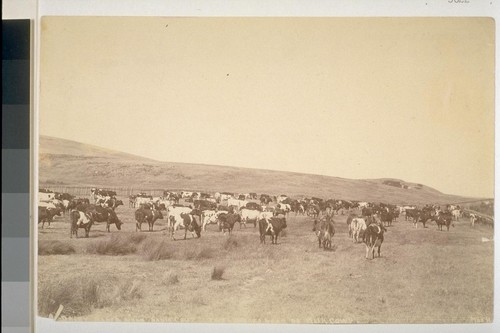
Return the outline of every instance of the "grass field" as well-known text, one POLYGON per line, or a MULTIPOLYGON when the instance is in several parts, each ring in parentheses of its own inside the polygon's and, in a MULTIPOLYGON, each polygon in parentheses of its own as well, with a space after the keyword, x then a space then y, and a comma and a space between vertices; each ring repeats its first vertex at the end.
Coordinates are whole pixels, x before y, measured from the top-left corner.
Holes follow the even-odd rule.
POLYGON ((332 252, 319 249, 310 218, 291 214, 287 219, 288 226, 278 245, 260 244, 258 230, 251 226, 241 229, 236 225, 232 236, 222 236, 212 224, 200 238, 172 241, 166 233, 166 220, 157 221, 154 232, 135 233, 134 208, 120 206, 116 212, 124 224, 119 232, 113 225, 110 233, 105 232, 105 222, 92 227, 89 238, 70 239, 68 217, 57 218, 50 226, 38 230, 39 247, 38 266, 38 315, 48 316, 63 304, 62 320, 194 322, 275 323, 475 323, 490 322, 493 317, 493 263, 494 243, 481 240, 493 238, 493 228, 480 225, 471 228, 465 218, 448 231, 439 231, 434 223, 416 229, 402 218, 389 227, 381 250, 382 258, 366 261, 364 244, 354 244, 347 236, 346 216, 336 216, 332 252))

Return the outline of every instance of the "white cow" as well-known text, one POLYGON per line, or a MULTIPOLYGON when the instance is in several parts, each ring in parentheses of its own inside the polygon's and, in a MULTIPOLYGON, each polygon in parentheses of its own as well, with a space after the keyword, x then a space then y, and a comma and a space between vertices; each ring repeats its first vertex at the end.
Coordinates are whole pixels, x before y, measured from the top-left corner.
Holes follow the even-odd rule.
POLYGON ((48 202, 54 199, 55 197, 55 193, 51 193, 39 192, 38 194, 38 198, 39 202, 48 202))
POLYGON ((477 220, 478 219, 476 215, 474 214, 470 214, 470 216, 471 226, 474 227, 475 223, 477 220))
POLYGON ((167 210, 167 214, 168 228, 171 232, 171 236, 173 240, 174 238, 174 232, 180 228, 184 228, 184 224, 183 219, 180 214, 187 214, 191 213, 192 209, 188 207, 178 207, 170 206, 167 210))
POLYGON ((246 228, 246 223, 251 220, 255 220, 254 225, 255 228, 258 221, 261 212, 257 210, 253 210, 245 208, 244 208, 240 210, 240 214, 241 218, 240 227, 240 229, 243 224, 246 228))
POLYGON ((280 203, 277 205, 277 208, 284 211, 285 213, 286 214, 290 212, 291 211, 291 207, 290 204, 286 204, 280 203))
POLYGON ((55 203, 49 202, 39 202, 38 205, 38 207, 44 207, 48 209, 54 209, 58 208, 53 204, 55 203))
POLYGON ((362 218, 354 218, 349 226, 349 235, 351 235, 353 242, 358 243, 361 232, 364 232, 367 228, 365 220, 362 218))
POLYGON ((141 204, 151 204, 153 200, 147 197, 136 197, 135 200, 134 207, 136 208, 140 207, 141 204))
POLYGON ((201 216, 202 229, 205 231, 206 231, 206 226, 207 224, 216 223, 216 219, 213 218, 216 216, 217 212, 213 210, 203 210, 201 216))
POLYGON ((454 209, 456 210, 452 210, 451 213, 453 217, 456 220, 454 221, 458 221, 462 214, 460 210, 458 209, 454 209))
POLYGON ((232 199, 228 199, 227 203, 229 207, 230 206, 234 206, 238 207, 238 211, 239 210, 243 207, 245 207, 248 202, 244 200, 232 199))
POLYGON ((286 195, 280 195, 281 196, 278 196, 276 201, 278 202, 276 203, 280 203, 282 202, 288 198, 286 195))

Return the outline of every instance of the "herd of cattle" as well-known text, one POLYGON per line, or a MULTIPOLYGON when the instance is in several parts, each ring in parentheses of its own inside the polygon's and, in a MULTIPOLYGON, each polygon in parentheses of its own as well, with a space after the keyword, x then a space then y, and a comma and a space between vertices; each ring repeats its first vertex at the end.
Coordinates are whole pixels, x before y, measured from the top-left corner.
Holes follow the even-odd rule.
MULTIPOLYGON (((148 231, 153 231, 154 223, 159 219, 166 219, 168 234, 175 241, 175 232, 183 228, 185 240, 189 231, 193 237, 201 238, 201 231, 206 231, 207 225, 216 224, 221 232, 231 234, 236 223, 243 227, 248 223, 259 226, 260 242, 265 243, 266 234, 270 236, 273 244, 277 244, 278 237, 283 229, 287 228, 286 219, 289 214, 306 215, 312 218, 313 230, 318 238, 318 245, 326 250, 331 249, 333 236, 335 232, 333 216, 343 214, 347 215, 347 224, 350 238, 356 243, 362 241, 366 246, 366 258, 375 256, 375 248, 380 257, 380 247, 384 238, 384 233, 401 214, 417 228, 420 222, 425 228, 428 221, 435 221, 440 231, 445 225, 448 231, 460 217, 469 216, 472 227, 477 221, 481 222, 482 217, 466 213, 460 206, 448 205, 444 207, 437 205, 426 205, 420 209, 415 206, 399 206, 390 204, 315 198, 292 199, 285 195, 273 196, 262 194, 258 197, 256 193, 236 194, 227 192, 211 194, 195 192, 181 192, 165 191, 161 197, 155 197, 142 193, 129 197, 129 207, 136 208, 134 215, 136 223, 136 231, 141 231, 143 224, 148 223, 148 231)), ((74 235, 78 236, 78 229, 83 228, 87 237, 94 222, 105 222, 108 233, 113 223, 119 231, 122 224, 115 211, 120 205, 124 205, 123 201, 116 198, 116 192, 102 189, 91 189, 90 198, 77 198, 67 193, 56 193, 42 188, 39 192, 38 221, 44 227, 45 223, 50 224, 54 217, 69 214, 70 220, 70 238, 74 235)))

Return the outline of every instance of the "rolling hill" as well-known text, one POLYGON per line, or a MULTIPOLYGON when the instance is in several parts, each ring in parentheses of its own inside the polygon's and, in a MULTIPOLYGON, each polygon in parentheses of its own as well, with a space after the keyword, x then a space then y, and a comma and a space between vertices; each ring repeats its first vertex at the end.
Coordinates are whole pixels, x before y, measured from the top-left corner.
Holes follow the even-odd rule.
POLYGON ((39 142, 39 179, 41 187, 61 186, 65 185, 72 186, 124 187, 140 190, 156 189, 189 190, 211 192, 218 191, 267 193, 276 195, 283 193, 292 196, 307 196, 405 204, 413 203, 417 204, 430 203, 455 203, 474 200, 466 197, 445 194, 422 184, 411 183, 396 179, 348 179, 335 177, 288 172, 220 166, 169 162, 164 162, 68 140, 53 137, 41 136, 39 142))

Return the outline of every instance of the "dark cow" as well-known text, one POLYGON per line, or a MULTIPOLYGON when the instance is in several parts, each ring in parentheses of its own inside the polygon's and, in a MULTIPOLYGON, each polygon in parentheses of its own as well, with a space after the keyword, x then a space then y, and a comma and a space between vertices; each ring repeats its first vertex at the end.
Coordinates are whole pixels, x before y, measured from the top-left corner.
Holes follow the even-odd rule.
POLYGON ((445 213, 441 212, 441 213, 437 215, 432 218, 436 223, 438 227, 438 230, 442 231, 443 230, 443 226, 446 226, 448 232, 451 224, 454 228, 454 224, 452 223, 453 219, 453 215, 452 214, 447 212, 445 213))
POLYGON ((269 228, 268 222, 264 219, 259 220, 259 225, 260 239, 261 243, 265 243, 265 235, 271 235, 272 244, 277 244, 277 240, 279 235, 281 231, 287 227, 286 222, 286 217, 272 217, 269 221, 272 227, 273 228, 269 228))
POLYGON ((242 222, 241 217, 242 216, 238 214, 234 214, 230 213, 228 214, 222 213, 224 214, 220 214, 218 218, 220 231, 224 232, 224 234, 227 230, 229 234, 231 234, 234 227, 234 224, 237 222, 241 223, 242 222))
POLYGON ((426 228, 426 225, 427 221, 432 220, 434 217, 433 213, 431 211, 421 210, 416 212, 414 217, 413 218, 413 223, 416 229, 418 226, 418 222, 420 222, 422 223, 424 228, 426 228))
POLYGON ((253 202, 249 202, 245 205, 245 209, 246 208, 253 210, 257 210, 261 212, 263 211, 262 206, 257 203, 253 202))
POLYGON ((393 221, 395 218, 395 213, 392 211, 382 210, 380 214, 380 218, 382 223, 386 226, 391 226, 393 221))
POLYGON ((88 238, 89 236, 90 229, 94 221, 91 215, 86 213, 75 210, 70 211, 70 238, 72 238, 74 234, 78 239, 78 229, 82 227, 85 231, 85 237, 88 238), (82 223, 78 226, 78 221, 80 220, 81 214, 84 214, 87 219, 87 223, 82 223))
POLYGON ((313 230, 316 234, 318 238, 319 248, 323 246, 324 250, 331 249, 331 240, 335 232, 333 221, 324 219, 320 220, 314 220, 313 230))
POLYGON ((118 218, 115 212, 112 208, 107 207, 107 208, 99 206, 94 206, 87 208, 86 213, 92 216, 93 222, 106 222, 106 230, 110 233, 110 225, 114 223, 118 230, 121 230, 121 226, 123 223, 118 218))
POLYGON ((406 209, 405 212, 405 219, 406 221, 413 220, 417 217, 420 211, 417 209, 406 209))
POLYGON ((367 227, 364 237, 364 241, 366 246, 366 251, 365 258, 368 259, 370 251, 372 255, 373 260, 375 256, 375 246, 377 248, 378 257, 380 257, 380 251, 384 238, 384 232, 387 230, 381 225, 376 224, 372 224, 367 227))
POLYGON ((262 194, 260 197, 260 201, 262 205, 268 205, 271 201, 272 203, 272 199, 269 195, 265 194, 262 194))
POLYGON ((54 216, 61 216, 61 209, 57 208, 38 207, 38 224, 42 222, 42 230, 44 227, 45 222, 47 222, 49 227, 52 221, 54 216))
POLYGON ((114 197, 112 197, 108 202, 107 204, 109 208, 110 208, 114 211, 117 207, 124 204, 122 200, 119 200, 114 197))
POLYGON ((319 216, 320 210, 319 206, 314 204, 312 204, 308 206, 307 211, 307 216, 314 218, 317 218, 319 216))
POLYGON ((142 208, 138 208, 135 213, 136 225, 136 231, 142 231, 141 228, 142 223, 143 223, 147 222, 149 227, 149 231, 153 231, 153 226, 156 220, 159 219, 163 219, 163 216, 160 210, 154 210, 142 208))
POLYGON ((217 204, 213 202, 211 202, 207 200, 195 200, 194 203, 194 207, 195 209, 206 210, 214 210, 217 208, 217 204))

